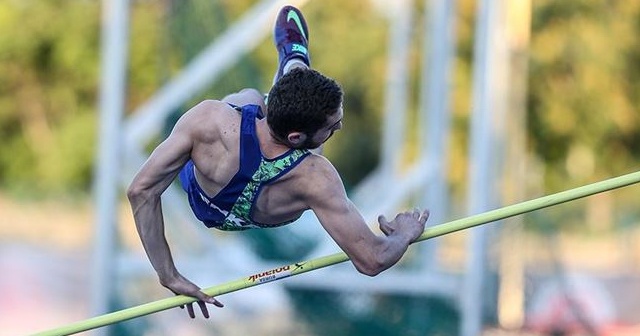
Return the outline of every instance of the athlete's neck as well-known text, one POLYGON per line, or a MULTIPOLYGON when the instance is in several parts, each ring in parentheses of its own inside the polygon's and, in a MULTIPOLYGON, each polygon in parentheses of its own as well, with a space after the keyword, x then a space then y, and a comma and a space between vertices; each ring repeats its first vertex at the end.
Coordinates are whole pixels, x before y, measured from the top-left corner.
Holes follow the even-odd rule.
POLYGON ((282 154, 291 149, 291 147, 271 133, 271 132, 267 124, 266 119, 261 119, 256 122, 256 130, 258 139, 260 144, 260 148, 264 156, 268 158, 273 158, 277 157, 282 154))

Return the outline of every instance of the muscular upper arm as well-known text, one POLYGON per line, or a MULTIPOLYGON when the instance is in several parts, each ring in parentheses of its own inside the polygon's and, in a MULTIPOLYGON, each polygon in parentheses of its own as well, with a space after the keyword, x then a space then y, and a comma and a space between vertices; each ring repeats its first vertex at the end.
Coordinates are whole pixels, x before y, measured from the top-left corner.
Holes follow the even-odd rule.
POLYGON ((375 246, 380 243, 380 238, 372 232, 355 206, 347 196, 342 182, 335 168, 322 157, 314 156, 314 178, 308 180, 310 184, 305 187, 310 206, 325 229, 343 251, 347 254, 357 267, 363 262, 371 260, 375 246))

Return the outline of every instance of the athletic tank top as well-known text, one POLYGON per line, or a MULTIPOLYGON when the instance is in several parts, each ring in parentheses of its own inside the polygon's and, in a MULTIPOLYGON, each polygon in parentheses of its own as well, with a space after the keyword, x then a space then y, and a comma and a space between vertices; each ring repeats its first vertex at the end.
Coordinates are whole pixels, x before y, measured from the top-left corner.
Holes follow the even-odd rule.
POLYGON ((195 174, 193 161, 189 160, 180 172, 179 176, 182 187, 187 193, 190 206, 196 217, 208 227, 229 231, 282 226, 291 223, 292 221, 276 224, 263 224, 252 220, 251 215, 254 204, 263 187, 276 180, 299 164, 310 153, 308 150, 292 149, 273 159, 266 159, 260 150, 255 124, 256 118, 262 118, 262 112, 259 105, 247 105, 240 107, 231 105, 241 113, 240 152, 239 169, 229 182, 217 195, 210 197, 204 192, 197 182, 195 174))

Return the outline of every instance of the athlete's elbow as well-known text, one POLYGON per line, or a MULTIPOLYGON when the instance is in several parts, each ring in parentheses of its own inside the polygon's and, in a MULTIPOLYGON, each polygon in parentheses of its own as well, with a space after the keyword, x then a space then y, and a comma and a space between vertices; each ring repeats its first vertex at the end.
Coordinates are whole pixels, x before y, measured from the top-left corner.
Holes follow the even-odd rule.
POLYGON ((376 276, 386 269, 388 268, 385 264, 379 261, 373 260, 365 260, 361 261, 354 261, 353 263, 357 271, 362 274, 372 277, 376 276))
POLYGON ((134 181, 128 186, 126 193, 128 199, 131 204, 138 203, 150 197, 150 192, 149 188, 146 188, 139 183, 134 181))
POLYGON ((380 269, 358 269, 358 270, 361 274, 366 275, 372 277, 374 277, 381 273, 383 271, 380 269))

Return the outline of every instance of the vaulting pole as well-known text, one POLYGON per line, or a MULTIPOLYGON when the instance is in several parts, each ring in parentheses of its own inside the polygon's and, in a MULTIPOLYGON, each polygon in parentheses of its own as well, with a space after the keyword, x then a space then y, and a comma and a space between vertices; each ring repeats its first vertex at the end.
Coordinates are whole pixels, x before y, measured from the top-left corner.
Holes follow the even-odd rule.
MULTIPOLYGON (((635 172, 557 193, 530 200, 428 228, 423 233, 416 242, 436 237, 514 216, 571 201, 599 193, 635 184, 640 182, 640 172, 635 172)), ((33 336, 56 336, 67 335, 97 328, 187 304, 195 301, 194 298, 183 296, 175 296, 164 299, 99 316, 35 334, 33 336)), ((265 283, 315 270, 347 261, 348 257, 343 253, 334 254, 265 271, 247 277, 202 290, 209 295, 216 296, 244 289, 265 283)))

